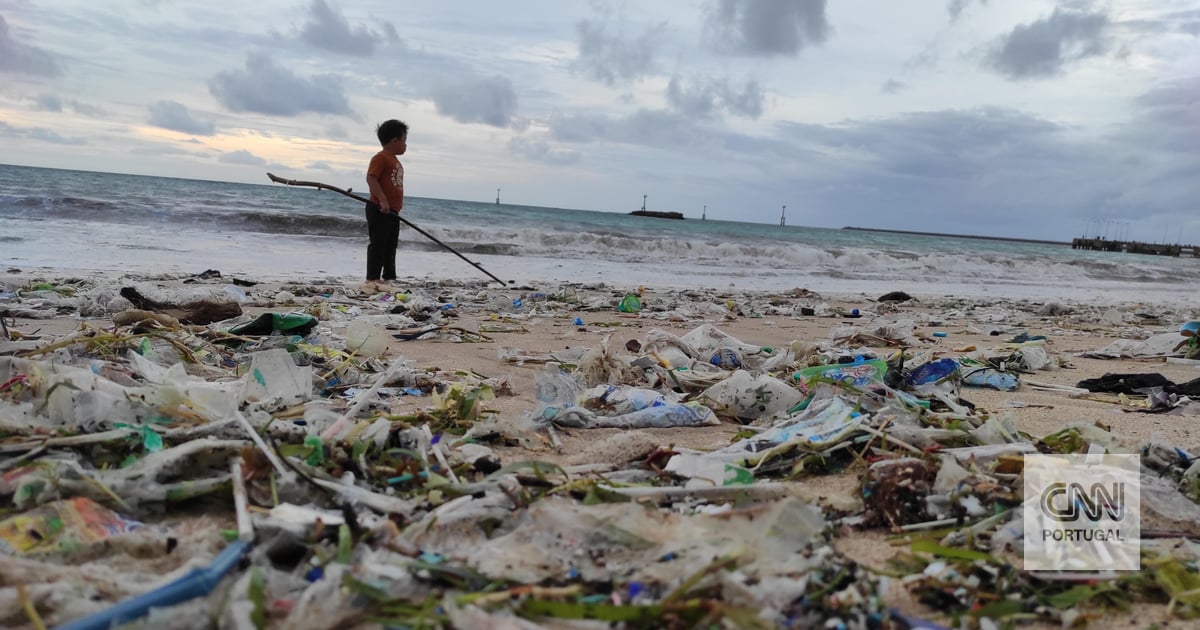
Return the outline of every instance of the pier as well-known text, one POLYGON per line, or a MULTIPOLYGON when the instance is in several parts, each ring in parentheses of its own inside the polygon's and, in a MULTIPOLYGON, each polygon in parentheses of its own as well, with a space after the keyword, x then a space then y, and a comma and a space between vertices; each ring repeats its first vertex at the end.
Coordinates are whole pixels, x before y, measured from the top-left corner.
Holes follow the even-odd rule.
POLYGON ((1101 237, 1081 237, 1072 239, 1071 246, 1074 249, 1156 255, 1178 257, 1183 256, 1200 257, 1200 247, 1193 245, 1170 244, 1120 240, 1111 240, 1101 237))
MULTIPOLYGON (((1069 244, 1073 249, 1170 256, 1175 257, 1200 257, 1200 246, 1194 245, 1169 244, 1122 240, 1111 240, 1098 236, 1074 238, 1069 244)), ((847 226, 842 230, 863 231, 924 236, 957 238, 1032 243, 1052 245, 1067 245, 1066 241, 1057 241, 1037 239, 915 231, 847 226)))

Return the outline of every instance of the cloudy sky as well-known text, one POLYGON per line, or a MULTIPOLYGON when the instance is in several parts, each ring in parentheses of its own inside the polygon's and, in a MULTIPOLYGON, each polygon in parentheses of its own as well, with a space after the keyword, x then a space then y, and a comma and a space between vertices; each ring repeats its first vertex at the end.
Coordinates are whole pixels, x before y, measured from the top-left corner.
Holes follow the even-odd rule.
POLYGON ((860 226, 1060 239, 1090 231, 1150 240, 1200 241, 1200 0, 931 0, 905 3, 870 0, 656 0, 652 1, 495 0, 125 0, 0 0, 0 162, 265 184, 265 171, 359 188, 378 122, 395 116, 410 124, 407 193, 417 196, 487 201, 501 188, 505 202, 623 212, 638 208, 647 194, 649 208, 774 224, 785 204, 789 225, 860 226))

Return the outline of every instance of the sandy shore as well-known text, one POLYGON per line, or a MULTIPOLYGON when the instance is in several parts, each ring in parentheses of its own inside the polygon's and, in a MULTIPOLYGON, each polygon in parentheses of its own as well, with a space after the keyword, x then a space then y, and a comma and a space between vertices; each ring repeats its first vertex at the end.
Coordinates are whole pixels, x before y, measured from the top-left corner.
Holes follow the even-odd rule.
MULTIPOLYGON (((319 331, 330 341, 343 340, 352 321, 365 318, 394 332, 433 323, 444 327, 424 337, 404 341, 390 338, 376 366, 402 361, 419 370, 447 374, 468 372, 508 385, 486 404, 487 413, 499 418, 524 419, 537 410, 536 375, 550 354, 609 345, 619 355, 635 354, 623 349, 645 345, 652 329, 682 336, 708 323, 746 344, 780 350, 806 343, 828 351, 848 347, 834 338, 853 326, 861 333, 872 333, 879 325, 900 323, 916 363, 941 358, 1003 354, 1001 344, 1021 333, 1044 336, 1052 368, 1022 375, 1023 384, 1014 392, 964 386, 960 396, 975 405, 975 414, 1012 416, 1021 431, 1038 438, 1073 422, 1104 425, 1137 441, 1156 440, 1196 453, 1200 446, 1192 415, 1138 413, 1112 399, 1074 397, 1063 391, 1032 388, 1030 382, 1073 387, 1080 381, 1110 373, 1158 373, 1179 384, 1200 377, 1197 366, 1155 358, 1098 359, 1079 356, 1102 349, 1118 339, 1139 339, 1177 331, 1183 322, 1200 318, 1200 309, 1191 311, 1151 304, 1049 303, 1043 300, 914 298, 903 302, 878 302, 880 296, 813 294, 799 287, 777 292, 700 289, 684 291, 642 287, 640 313, 618 313, 617 304, 638 287, 574 286, 531 286, 498 291, 475 284, 409 284, 393 295, 362 295, 353 284, 303 281, 243 286, 245 314, 304 312, 319 313, 319 331), (425 323, 413 318, 415 304, 427 304, 425 323), (856 308, 861 317, 846 317, 856 308)), ((115 293, 122 286, 134 286, 162 300, 223 292, 231 279, 211 278, 185 283, 183 278, 72 278, 12 271, 0 279, 8 294, 0 310, 42 309, 5 320, 9 331, 33 344, 50 344, 84 325, 112 330, 112 317, 128 306, 115 293), (74 288, 74 296, 88 296, 84 313, 31 295, 31 287, 40 284, 74 288)), ((633 429, 556 428, 557 446, 550 441, 492 445, 503 464, 534 459, 563 465, 606 464, 623 467, 660 447, 713 450, 730 444, 744 427, 726 418, 715 426, 633 429)), ((850 558, 871 569, 886 570, 891 557, 906 550, 906 542, 885 529, 839 528, 833 546, 850 558)), ((856 503, 862 468, 854 465, 838 473, 798 478, 791 494, 837 510, 856 503)), ((1092 627, 1141 627, 1169 621, 1165 605, 1138 604, 1131 613, 1109 612, 1092 627)), ((431 406, 430 396, 391 396, 371 403, 371 413, 413 414, 431 406)), ((894 584, 889 593, 895 606, 914 616, 941 620, 941 612, 921 605, 894 584)), ((867 335, 851 346, 888 356, 901 346, 867 335)))

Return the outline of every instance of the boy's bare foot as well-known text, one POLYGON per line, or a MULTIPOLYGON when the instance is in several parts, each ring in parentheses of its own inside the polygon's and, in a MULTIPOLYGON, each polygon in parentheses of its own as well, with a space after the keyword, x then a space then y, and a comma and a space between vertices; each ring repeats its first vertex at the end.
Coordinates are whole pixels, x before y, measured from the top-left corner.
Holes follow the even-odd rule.
POLYGON ((382 288, 380 286, 378 281, 365 281, 360 287, 360 292, 367 294, 374 294, 379 292, 382 288))

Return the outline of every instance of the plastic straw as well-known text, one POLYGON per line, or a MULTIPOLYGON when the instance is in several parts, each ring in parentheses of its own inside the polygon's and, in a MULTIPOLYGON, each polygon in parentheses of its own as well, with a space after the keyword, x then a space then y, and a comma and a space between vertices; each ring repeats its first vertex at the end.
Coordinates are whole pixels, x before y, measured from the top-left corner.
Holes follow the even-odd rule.
POLYGON ((193 570, 184 576, 159 588, 118 604, 104 611, 59 626, 57 630, 103 630, 141 618, 153 608, 172 606, 210 593, 227 573, 231 571, 250 547, 249 543, 239 540, 226 547, 207 568, 193 570))
POLYGON ((231 465, 231 470, 238 534, 238 539, 249 544, 254 538, 254 532, 248 509, 247 493, 242 472, 242 463, 240 458, 233 458, 231 465))

